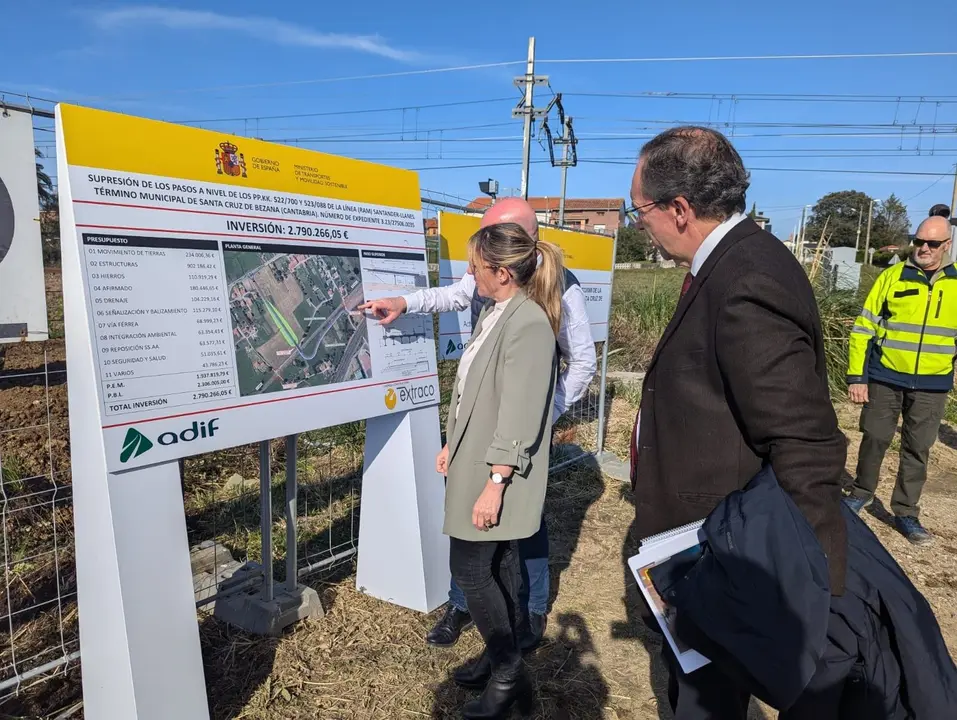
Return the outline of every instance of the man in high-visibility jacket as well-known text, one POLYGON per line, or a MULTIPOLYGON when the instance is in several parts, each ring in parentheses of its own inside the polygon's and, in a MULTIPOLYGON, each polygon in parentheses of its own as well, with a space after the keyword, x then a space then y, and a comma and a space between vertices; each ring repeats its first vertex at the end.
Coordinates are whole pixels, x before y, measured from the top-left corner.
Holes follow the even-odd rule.
POLYGON ((850 400, 864 404, 859 422, 863 436, 860 448, 856 480, 845 503, 857 513, 872 501, 877 486, 883 457, 895 433, 899 417, 903 414, 900 463, 891 505, 898 530, 915 545, 930 542, 933 538, 919 522, 919 499, 926 479, 929 451, 937 437, 948 394, 953 386, 955 343, 957 336, 957 269, 950 257, 951 233, 948 219, 932 216, 921 223, 914 239, 914 251, 907 261, 890 267, 878 277, 852 330, 850 338, 848 380, 850 400))

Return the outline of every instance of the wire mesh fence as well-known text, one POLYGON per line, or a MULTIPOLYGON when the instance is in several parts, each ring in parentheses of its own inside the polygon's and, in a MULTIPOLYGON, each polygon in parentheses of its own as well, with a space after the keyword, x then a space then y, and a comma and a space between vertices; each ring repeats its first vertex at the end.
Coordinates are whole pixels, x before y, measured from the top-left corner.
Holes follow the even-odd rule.
POLYGON ((22 691, 77 660, 79 645, 70 476, 64 363, 52 356, 41 343, 4 347, 0 368, 0 522, 2 526, 2 584, 0 588, 0 702, 22 691))
MULTIPOLYGON (((63 338, 63 302, 58 269, 47 268, 47 297, 51 339, 47 342, 0 346, 0 517, 2 524, 2 582, 0 586, 0 713, 22 710, 16 701, 44 682, 38 692, 76 701, 79 674, 67 672, 79 666, 79 635, 74 554, 66 369, 63 338)), ((329 572, 354 560, 358 548, 365 425, 364 421, 300 434, 295 440, 298 490, 295 500, 295 532, 289 535, 284 511, 288 445, 282 437, 268 443, 269 488, 272 509, 268 524, 261 522, 262 503, 259 445, 250 445, 183 459, 179 464, 198 613, 209 613, 223 596, 263 584, 263 577, 284 578, 288 536, 295 542, 295 574, 299 579, 329 572), (269 542, 264 542, 263 528, 268 528, 269 542)), ((598 374, 583 397, 555 425, 552 468, 559 469, 600 451, 603 372, 598 374)), ((461 199, 428 192, 423 199, 423 218, 436 218, 438 209, 465 212, 461 199)), ((444 423, 458 362, 439 361, 441 395, 440 420, 444 423)), ((437 259, 439 236, 425 227, 430 260, 437 259)), ((430 285, 438 282, 436 270, 431 271, 430 285)))

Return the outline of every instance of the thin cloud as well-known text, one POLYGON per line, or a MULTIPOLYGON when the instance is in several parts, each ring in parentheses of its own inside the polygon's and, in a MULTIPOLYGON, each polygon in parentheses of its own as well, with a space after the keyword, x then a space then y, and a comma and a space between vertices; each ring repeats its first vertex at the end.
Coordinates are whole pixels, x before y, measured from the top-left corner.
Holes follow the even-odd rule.
POLYGON ((154 6, 133 7, 94 12, 93 21, 97 27, 104 30, 115 30, 133 27, 164 28, 172 30, 197 31, 227 31, 243 34, 267 42, 285 46, 324 49, 350 50, 379 56, 405 63, 413 63, 423 59, 419 53, 394 47, 377 35, 361 35, 319 32, 305 27, 273 18, 248 16, 242 17, 225 15, 213 12, 173 9, 154 6))

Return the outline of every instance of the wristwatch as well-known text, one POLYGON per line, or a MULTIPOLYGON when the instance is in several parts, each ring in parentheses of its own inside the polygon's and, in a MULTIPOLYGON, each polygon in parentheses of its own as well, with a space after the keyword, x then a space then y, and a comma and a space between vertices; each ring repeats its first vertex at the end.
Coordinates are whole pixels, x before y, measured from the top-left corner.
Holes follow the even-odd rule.
POLYGON ((505 482, 505 478, 503 477, 501 473, 495 472, 491 472, 490 477, 491 481, 495 484, 501 484, 505 482))

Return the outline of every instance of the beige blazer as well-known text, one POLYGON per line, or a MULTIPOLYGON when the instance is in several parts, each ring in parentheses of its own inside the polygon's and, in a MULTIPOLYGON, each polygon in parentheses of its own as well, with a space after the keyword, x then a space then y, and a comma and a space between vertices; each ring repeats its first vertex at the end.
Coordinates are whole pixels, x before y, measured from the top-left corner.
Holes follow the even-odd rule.
MULTIPOLYGON (((558 367, 555 335, 542 308, 520 291, 509 303, 474 358, 464 385, 457 419, 454 408, 459 400, 456 382, 453 391, 447 425, 449 460, 446 488, 444 533, 455 538, 473 541, 494 541, 526 538, 537 532, 540 526, 548 473, 553 397, 558 367), (504 494, 499 524, 485 533, 472 526, 473 506, 489 479, 491 465, 512 465, 516 470, 504 494)), ((477 335, 487 311, 483 311, 472 337, 477 335)))

